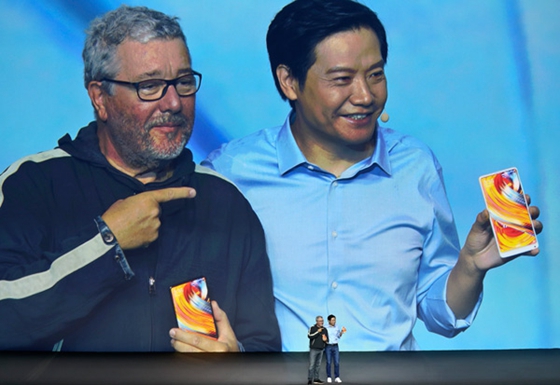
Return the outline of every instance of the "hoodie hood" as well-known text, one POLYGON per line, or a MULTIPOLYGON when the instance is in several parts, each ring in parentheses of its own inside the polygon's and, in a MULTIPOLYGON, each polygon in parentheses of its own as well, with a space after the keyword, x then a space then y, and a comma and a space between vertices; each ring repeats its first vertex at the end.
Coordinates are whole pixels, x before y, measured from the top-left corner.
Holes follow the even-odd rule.
MULTIPOLYGON (((86 126, 80 129, 75 139, 72 140, 68 133, 58 140, 58 147, 76 158, 87 162, 97 166, 105 168, 116 174, 125 175, 111 165, 102 153, 99 146, 99 141, 97 135, 97 124, 94 120, 86 126)), ((167 184, 179 178, 183 181, 180 185, 184 185, 189 176, 194 172, 195 168, 192 152, 185 147, 178 157, 173 160, 174 164, 174 169, 173 176, 164 183, 167 184)), ((135 179, 129 176, 130 179, 135 179)))

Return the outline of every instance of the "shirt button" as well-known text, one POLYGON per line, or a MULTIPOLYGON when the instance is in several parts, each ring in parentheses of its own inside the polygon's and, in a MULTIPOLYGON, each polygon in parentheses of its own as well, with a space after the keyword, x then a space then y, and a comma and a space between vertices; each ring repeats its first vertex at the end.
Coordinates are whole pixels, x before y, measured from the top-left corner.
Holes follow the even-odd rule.
POLYGON ((338 235, 336 231, 332 231, 332 237, 335 238, 338 236, 338 235))
POLYGON ((334 187, 337 187, 338 186, 338 182, 336 181, 334 181, 333 184, 334 187))
POLYGON ((307 165, 307 168, 310 170, 314 170, 314 167, 311 165, 307 165))
POLYGON ((338 287, 338 283, 336 282, 337 281, 333 282, 331 286, 333 288, 331 289, 336 289, 338 287))

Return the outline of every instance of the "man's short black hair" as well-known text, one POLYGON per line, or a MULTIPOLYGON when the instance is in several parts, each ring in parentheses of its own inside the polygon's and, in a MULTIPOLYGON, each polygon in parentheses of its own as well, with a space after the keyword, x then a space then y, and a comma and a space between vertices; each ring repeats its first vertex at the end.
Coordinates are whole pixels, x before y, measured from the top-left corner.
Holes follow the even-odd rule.
POLYGON ((281 64, 288 67, 293 77, 298 80, 300 87, 304 87, 308 70, 316 62, 315 47, 326 38, 336 33, 364 28, 368 28, 374 32, 379 40, 382 59, 387 62, 388 47, 385 29, 375 13, 367 7, 353 0, 295 0, 283 8, 275 17, 270 24, 266 38, 267 46, 271 68, 276 86, 283 100, 288 100, 282 91, 276 75, 276 69, 281 64))
POLYGON ((327 317, 328 321, 332 320, 330 319, 337 318, 332 314, 327 317))

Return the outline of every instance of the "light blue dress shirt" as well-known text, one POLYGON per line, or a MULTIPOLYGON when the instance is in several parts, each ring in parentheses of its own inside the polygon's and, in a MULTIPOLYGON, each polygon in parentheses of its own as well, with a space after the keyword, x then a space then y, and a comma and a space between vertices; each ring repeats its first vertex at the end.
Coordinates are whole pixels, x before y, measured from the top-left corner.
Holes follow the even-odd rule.
POLYGON ((473 311, 466 319, 457 320, 446 303, 446 287, 448 276, 458 257, 459 245, 456 229, 446 195, 439 163, 429 148, 418 140, 387 128, 378 127, 375 150, 372 156, 350 167, 339 178, 307 161, 292 136, 289 115, 283 126, 263 130, 224 145, 210 154, 203 164, 214 169, 235 183, 250 202, 264 227, 273 278, 276 312, 281 331, 284 351, 307 351, 308 341, 305 337, 309 321, 322 314, 336 314, 345 320, 346 332, 344 350, 355 351, 396 350, 414 350, 419 348, 412 332, 417 317, 422 319, 429 330, 450 337, 467 328, 474 318, 482 297, 473 311))
POLYGON ((328 344, 338 344, 341 336, 341 331, 336 325, 332 327, 329 323, 326 327, 326 329, 328 333, 328 340, 329 338, 328 344))

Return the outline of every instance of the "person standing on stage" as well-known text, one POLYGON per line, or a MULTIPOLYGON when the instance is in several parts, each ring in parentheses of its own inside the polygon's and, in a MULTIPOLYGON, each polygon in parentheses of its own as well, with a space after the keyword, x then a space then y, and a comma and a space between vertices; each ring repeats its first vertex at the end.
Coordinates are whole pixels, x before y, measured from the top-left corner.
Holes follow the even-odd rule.
POLYGON ((346 327, 338 328, 336 325, 336 317, 332 314, 328 316, 328 324, 326 328, 328 335, 328 342, 325 349, 326 358, 326 362, 327 382, 330 383, 332 382, 331 371, 331 363, 334 363, 334 375, 335 379, 334 382, 341 383, 339 367, 339 350, 338 343, 340 338, 346 331, 346 327))
POLYGON ((309 359, 310 361, 308 373, 308 384, 324 384, 319 378, 319 372, 324 349, 328 341, 328 335, 327 331, 324 327, 324 320, 322 316, 317 316, 315 325, 311 326, 308 332, 310 351, 309 359))

